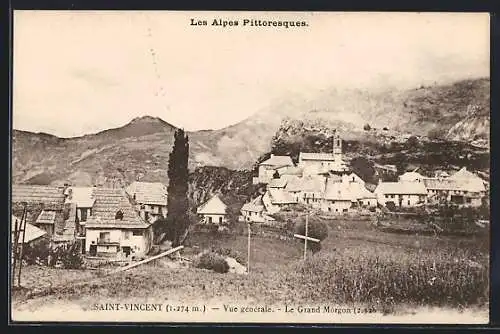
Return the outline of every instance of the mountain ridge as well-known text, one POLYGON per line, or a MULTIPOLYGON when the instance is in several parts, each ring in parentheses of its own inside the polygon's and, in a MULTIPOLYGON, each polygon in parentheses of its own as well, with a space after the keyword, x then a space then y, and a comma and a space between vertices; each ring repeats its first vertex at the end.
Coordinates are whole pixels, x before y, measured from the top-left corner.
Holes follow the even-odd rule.
MULTIPOLYGON (((250 169, 260 156, 270 151, 273 138, 287 119, 302 119, 322 124, 326 127, 342 129, 342 138, 357 140, 365 139, 364 125, 369 124, 374 128, 388 127, 397 132, 434 136, 449 140, 489 139, 489 78, 469 79, 446 85, 422 86, 414 89, 385 92, 371 92, 356 90, 327 89, 308 99, 301 96, 293 96, 289 99, 278 100, 238 123, 216 130, 187 131, 190 143, 190 169, 205 166, 220 166, 238 170, 250 169), (469 114, 470 105, 478 107, 479 113, 469 114)), ((17 183, 52 183, 67 180, 77 184, 123 184, 137 179, 157 181, 165 180, 169 154, 173 143, 173 133, 177 127, 157 117, 141 116, 133 119, 123 126, 77 137, 63 138, 48 134, 13 129, 13 181, 17 183)))

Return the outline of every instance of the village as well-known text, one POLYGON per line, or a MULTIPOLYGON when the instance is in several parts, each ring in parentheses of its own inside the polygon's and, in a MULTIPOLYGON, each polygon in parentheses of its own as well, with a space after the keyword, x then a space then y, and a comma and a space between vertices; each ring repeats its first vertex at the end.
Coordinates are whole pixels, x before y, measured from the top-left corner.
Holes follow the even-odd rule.
MULTIPOLYGON (((343 157, 341 136, 336 132, 333 138, 333 151, 328 153, 300 152, 298 164, 294 164, 291 157, 271 154, 270 158, 260 163, 258 167, 258 176, 254 177, 253 183, 263 186, 259 195, 241 206, 238 222, 230 221, 228 207, 217 193, 195 210, 198 215, 198 225, 215 226, 220 230, 229 229, 235 224, 242 223, 273 226, 279 224, 274 216, 281 211, 300 206, 334 216, 358 213, 373 215, 388 208, 393 211, 398 208, 425 208, 432 205, 451 204, 461 207, 480 207, 487 194, 488 183, 464 167, 451 174, 441 171, 433 177, 424 176, 415 171, 409 171, 399 176, 397 182, 380 182, 375 185, 366 182, 349 168, 343 157)), ((62 187, 13 184, 12 189, 13 214, 12 219, 13 243, 17 231, 19 244, 33 245, 41 240, 48 241, 54 247, 62 244, 76 243, 81 254, 89 258, 113 258, 134 260, 147 258, 154 244, 154 224, 167 216, 167 186, 159 182, 146 182, 134 181, 125 188, 82 187, 66 184, 62 187), (25 222, 24 235, 19 234, 21 221, 25 222)))

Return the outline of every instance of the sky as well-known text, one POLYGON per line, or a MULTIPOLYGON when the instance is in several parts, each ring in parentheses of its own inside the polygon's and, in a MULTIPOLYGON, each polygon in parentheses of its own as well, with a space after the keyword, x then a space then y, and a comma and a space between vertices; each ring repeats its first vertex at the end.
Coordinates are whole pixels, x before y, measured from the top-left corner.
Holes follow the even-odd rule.
POLYGON ((13 128, 21 130, 50 133, 62 137, 78 136, 124 125, 134 118, 146 115, 155 116, 186 130, 217 129, 236 123, 267 107, 277 100, 298 94, 312 97, 316 92, 333 87, 367 89, 411 88, 427 83, 454 81, 466 78, 489 77, 489 15, 480 13, 278 13, 236 12, 168 12, 14 11, 13 91, 13 128), (281 21, 305 21, 307 26, 294 28, 241 26, 244 18, 281 21), (213 18, 240 21, 238 26, 229 27, 211 26, 213 18), (191 19, 207 20, 208 26, 191 26, 191 19))

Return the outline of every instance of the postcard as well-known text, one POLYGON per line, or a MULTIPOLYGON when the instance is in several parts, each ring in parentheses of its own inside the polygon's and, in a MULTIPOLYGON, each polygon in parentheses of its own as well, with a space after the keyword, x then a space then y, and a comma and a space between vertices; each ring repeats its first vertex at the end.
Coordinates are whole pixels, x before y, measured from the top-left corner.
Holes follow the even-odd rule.
POLYGON ((490 186, 490 19, 488 13, 458 13, 155 11, 15 11, 13 19, 13 60, 10 302, 12 322, 87 322, 377 324, 487 324, 489 320, 490 186))

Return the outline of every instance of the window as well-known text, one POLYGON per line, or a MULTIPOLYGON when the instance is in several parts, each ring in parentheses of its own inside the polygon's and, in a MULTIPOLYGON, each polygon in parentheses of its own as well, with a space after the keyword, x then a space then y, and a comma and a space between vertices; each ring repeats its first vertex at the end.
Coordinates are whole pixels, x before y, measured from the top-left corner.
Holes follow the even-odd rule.
POLYGON ((81 209, 81 215, 80 220, 81 222, 85 222, 87 219, 87 209, 81 209))
POLYGON ((219 217, 219 223, 222 223, 223 219, 222 217, 219 217))
POLYGON ((115 215, 115 219, 118 220, 123 220, 123 212, 120 210, 118 210, 115 215))
POLYGON ((127 240, 129 240, 130 237, 129 232, 130 231, 124 231, 123 236, 124 234, 124 239, 127 240))
POLYGON ((410 200, 409 201, 408 199, 407 204, 410 205, 410 200))
POLYGON ((348 212, 348 209, 343 209, 343 212, 348 212))
POLYGON ((142 230, 133 230, 133 232, 132 232, 134 236, 142 236, 142 230))
POLYGON ((208 217, 208 220, 211 225, 212 222, 212 217, 208 217))
POLYGON ((109 242, 110 240, 110 232, 100 232, 99 235, 99 240, 102 242, 109 242))
POLYGON ((355 180, 355 177, 352 177, 352 182, 356 181, 355 180))
POLYGON ((340 147, 340 140, 337 140, 337 146, 340 147))

